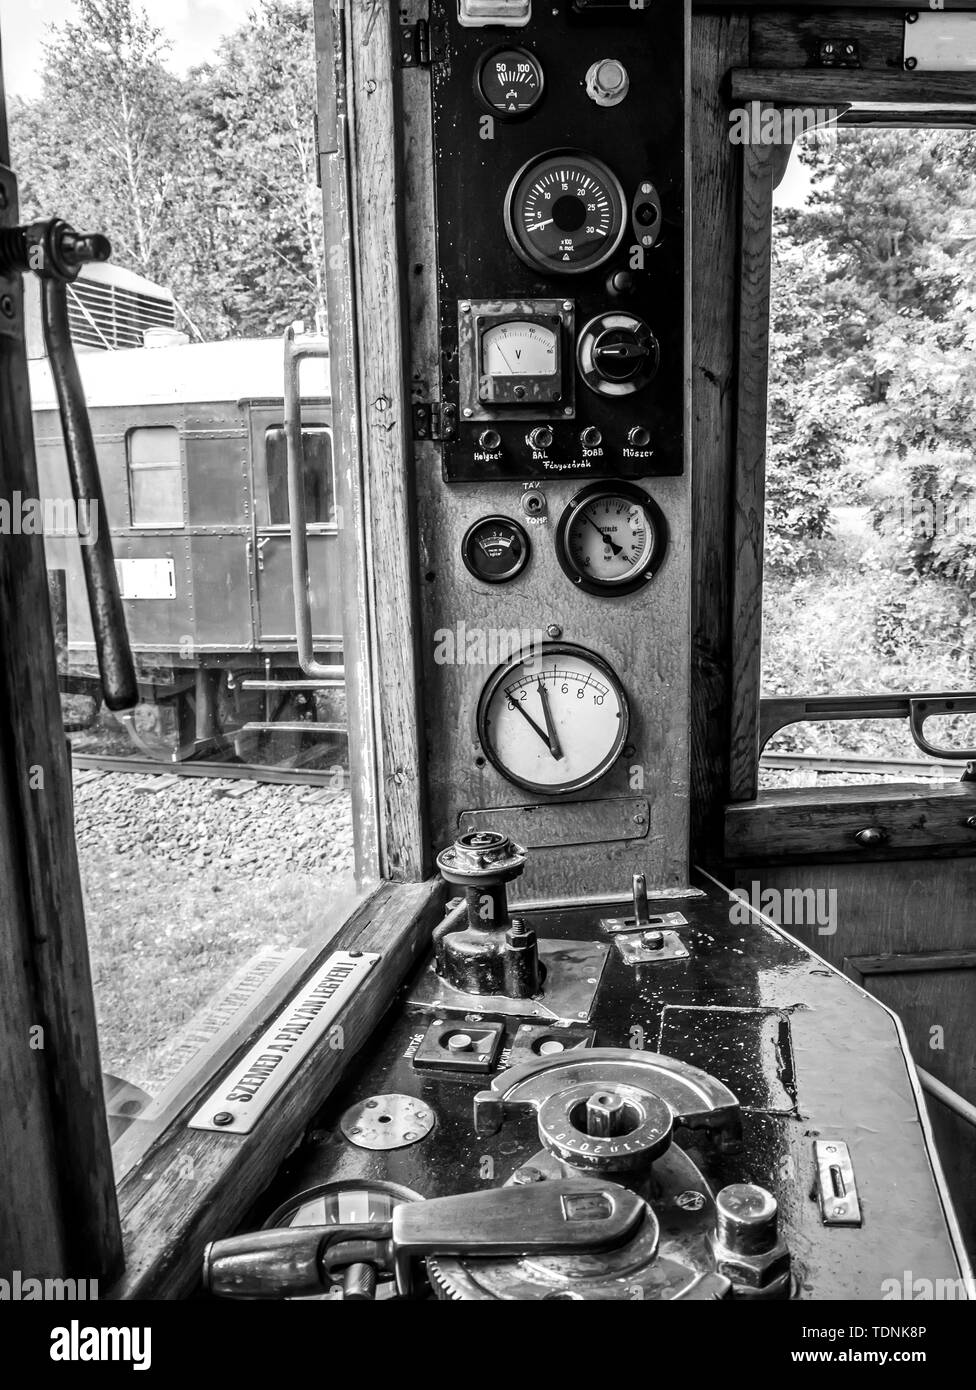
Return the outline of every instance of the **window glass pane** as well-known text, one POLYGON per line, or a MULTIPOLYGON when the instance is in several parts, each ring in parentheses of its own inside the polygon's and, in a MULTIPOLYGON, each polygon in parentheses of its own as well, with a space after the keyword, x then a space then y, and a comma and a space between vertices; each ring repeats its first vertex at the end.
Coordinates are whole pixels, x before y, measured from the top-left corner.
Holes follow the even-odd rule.
MULTIPOLYGON (((772 284, 762 691, 765 696, 866 694, 976 690, 976 345, 972 328, 976 286, 976 131, 830 129, 802 141, 775 196, 772 284)), ((788 737, 806 747, 897 759, 923 756, 897 721, 793 727, 788 737)))
POLYGON ((137 526, 181 526, 183 521, 182 476, 180 457, 179 431, 172 427, 138 428, 130 431, 127 442, 132 525, 137 526))
MULTIPOLYGON (((333 478, 327 364, 310 356, 303 377, 309 593, 316 658, 338 670, 332 682, 311 681, 297 663, 285 468, 282 337, 290 326, 311 349, 326 348, 325 257, 315 133, 315 50, 311 0, 267 0, 252 13, 235 6, 154 7, 153 21, 128 6, 89 6, 83 26, 74 11, 6 37, 5 72, 12 75, 11 136, 26 222, 56 214, 111 238, 111 262, 83 270, 74 297, 97 322, 80 357, 142 698, 128 728, 103 707, 78 545, 47 549, 64 645, 61 660, 63 703, 74 755, 76 823, 104 1071, 120 1172, 203 1074, 209 1075, 307 950, 318 949, 350 902, 369 888, 375 865, 355 863, 362 829, 352 810, 353 773, 370 751, 347 738, 345 660, 362 647, 347 597, 362 558, 339 553, 333 478), (121 124, 123 92, 137 170, 103 133, 121 124), (99 150, 99 158, 64 162, 68 149, 99 150), (190 510, 184 516, 181 456, 190 510)), ((40 436, 59 436, 42 362, 32 363, 35 427, 40 436)), ((48 468, 56 496, 66 484, 48 468)))
POLYGON ((169 466, 158 468, 143 467, 131 472, 130 482, 133 526, 182 526, 182 483, 180 469, 169 466))
MULTIPOLYGON (((306 519, 307 525, 335 523, 335 511, 332 463, 331 433, 324 429, 305 429, 302 434, 304 461, 304 486, 306 519)), ((285 525, 289 524, 286 436, 283 428, 271 428, 266 433, 266 459, 270 525, 285 525)))

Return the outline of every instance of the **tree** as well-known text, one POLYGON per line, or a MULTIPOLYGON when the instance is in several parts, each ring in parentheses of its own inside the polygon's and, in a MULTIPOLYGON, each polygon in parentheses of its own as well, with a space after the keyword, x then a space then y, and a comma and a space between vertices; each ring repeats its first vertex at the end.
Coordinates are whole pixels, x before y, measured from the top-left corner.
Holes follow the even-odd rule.
POLYGON ((152 278, 163 278, 171 257, 174 220, 178 220, 180 151, 179 132, 180 84, 163 66, 170 45, 131 0, 77 0, 78 18, 52 30, 45 52, 41 98, 35 102, 14 101, 11 112, 11 133, 15 160, 22 179, 22 196, 27 216, 60 214, 84 228, 103 230, 111 237, 118 261, 152 278))
POLYGON ((170 45, 135 0, 76 0, 77 18, 55 27, 45 48, 41 97, 11 103, 11 135, 26 218, 61 214, 81 227, 104 231, 113 242, 113 260, 172 289, 187 323, 204 338, 277 334, 298 317, 325 329, 324 251, 314 129, 315 85, 311 6, 304 0, 264 0, 221 45, 214 60, 180 79, 165 68, 170 45))
POLYGON ((263 0, 243 27, 223 41, 213 64, 195 73, 213 120, 212 153, 220 172, 220 216, 224 229, 224 244, 233 243, 236 253, 225 291, 230 312, 241 332, 278 333, 299 316, 325 329, 324 243, 314 122, 316 103, 312 14, 306 0, 263 0))

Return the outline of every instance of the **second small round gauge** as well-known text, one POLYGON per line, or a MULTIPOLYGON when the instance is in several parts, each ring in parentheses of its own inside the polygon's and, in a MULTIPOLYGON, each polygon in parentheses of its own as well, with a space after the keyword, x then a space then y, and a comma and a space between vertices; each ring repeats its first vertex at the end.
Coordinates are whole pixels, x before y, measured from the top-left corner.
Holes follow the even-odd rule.
POLYGON ((544 71, 538 59, 530 52, 522 48, 513 47, 497 49, 485 54, 478 63, 475 78, 475 90, 483 102, 501 120, 512 120, 527 116, 536 108, 542 97, 544 86, 544 71))
POLYGON ((668 540, 667 521, 657 504, 641 489, 628 483, 616 482, 611 484, 598 483, 585 488, 573 498, 560 518, 556 533, 557 557, 565 573, 584 591, 603 596, 625 595, 640 589, 653 577, 663 560, 668 540))
POLYGON ((527 565, 530 554, 530 542, 525 529, 517 522, 505 516, 489 516, 474 523, 465 534, 462 544, 462 559, 469 572, 484 583, 504 583, 516 578, 527 565))

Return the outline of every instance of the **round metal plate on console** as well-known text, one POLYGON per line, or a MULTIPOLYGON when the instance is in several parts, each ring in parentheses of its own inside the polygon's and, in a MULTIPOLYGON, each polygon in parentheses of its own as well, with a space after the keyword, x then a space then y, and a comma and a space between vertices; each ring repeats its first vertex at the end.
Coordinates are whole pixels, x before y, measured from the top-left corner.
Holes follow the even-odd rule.
POLYGON ((390 1150, 405 1147, 424 1139, 435 1126, 435 1116, 430 1107, 415 1097, 401 1094, 374 1095, 348 1109, 341 1117, 340 1128, 345 1138, 357 1147, 373 1150, 390 1150))

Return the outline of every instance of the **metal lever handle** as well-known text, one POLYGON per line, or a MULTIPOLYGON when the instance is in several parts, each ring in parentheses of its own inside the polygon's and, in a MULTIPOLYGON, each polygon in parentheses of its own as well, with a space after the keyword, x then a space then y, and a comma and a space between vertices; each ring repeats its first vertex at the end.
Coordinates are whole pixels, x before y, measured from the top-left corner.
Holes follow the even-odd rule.
POLYGON ((95 525, 81 551, 105 704, 113 711, 131 710, 138 703, 138 689, 118 583, 93 438, 70 332, 66 285, 77 277, 84 263, 109 260, 112 248, 106 236, 80 233, 59 218, 4 230, 0 238, 0 264, 5 269, 36 273, 42 282, 42 324, 57 396, 73 497, 78 510, 84 502, 95 525))
POLYGON ((264 1231, 212 1243, 204 1253, 203 1284, 208 1291, 229 1298, 282 1297, 319 1293, 330 1286, 332 1270, 367 1263, 396 1274, 399 1292, 411 1292, 411 1260, 434 1254, 461 1254, 484 1257, 527 1254, 582 1254, 613 1248, 625 1242, 645 1217, 644 1199, 618 1185, 580 1178, 545 1182, 528 1187, 511 1187, 399 1205, 389 1222, 353 1226, 307 1227, 264 1231))
POLYGON ((308 568, 308 549, 304 486, 304 448, 303 443, 300 386, 300 365, 305 358, 329 357, 329 348, 325 342, 296 344, 294 328, 290 326, 284 336, 284 407, 292 572, 298 658, 300 666, 306 674, 319 679, 336 679, 338 668, 318 662, 314 656, 308 568))
POLYGON ((138 688, 121 598, 93 438, 69 327, 66 282, 58 278, 42 279, 42 315, 44 336, 59 404, 62 429, 75 506, 85 503, 94 519, 93 534, 81 550, 104 701, 109 710, 117 712, 133 709, 138 701, 138 688))
POLYGON ((937 748, 924 735, 924 725, 929 718, 948 714, 976 712, 976 698, 961 696, 911 699, 909 718, 912 738, 921 751, 931 757, 947 760, 968 761, 976 758, 976 750, 968 749, 956 750, 937 748))

